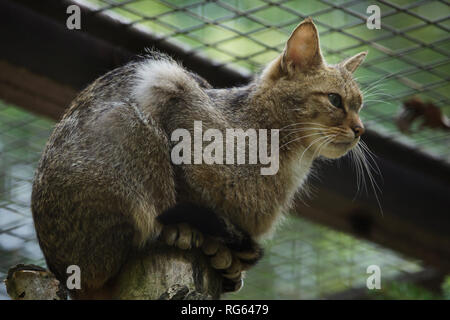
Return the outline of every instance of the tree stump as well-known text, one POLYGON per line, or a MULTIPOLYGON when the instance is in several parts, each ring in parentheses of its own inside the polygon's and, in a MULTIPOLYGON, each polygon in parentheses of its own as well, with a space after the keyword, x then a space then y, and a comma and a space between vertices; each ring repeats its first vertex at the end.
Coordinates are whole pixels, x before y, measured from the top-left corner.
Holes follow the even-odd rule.
POLYGON ((209 260, 199 249, 189 250, 181 250, 176 248, 163 245, 155 245, 148 251, 150 254, 142 253, 132 258, 123 268, 117 280, 117 286, 118 290, 115 293, 115 298, 120 299, 145 299, 149 300, 160 299, 194 299, 198 300, 211 299, 219 299, 222 288, 222 278, 220 274, 210 266, 209 260))
POLYGON ((40 266, 19 264, 9 269, 5 283, 8 295, 14 300, 63 300, 67 299, 67 293, 53 274, 40 266))
MULTIPOLYGON (((123 267, 117 278, 112 298, 117 299, 154 300, 156 299, 171 300, 196 300, 219 299, 222 288, 222 276, 210 266, 208 258, 198 249, 188 250, 182 250, 157 243, 143 252, 133 255, 123 267)), ((66 299, 67 296, 63 287, 52 273, 40 267, 31 265, 18 265, 9 270, 7 279, 5 281, 8 293, 12 299, 36 299, 40 300, 55 299, 66 299)))

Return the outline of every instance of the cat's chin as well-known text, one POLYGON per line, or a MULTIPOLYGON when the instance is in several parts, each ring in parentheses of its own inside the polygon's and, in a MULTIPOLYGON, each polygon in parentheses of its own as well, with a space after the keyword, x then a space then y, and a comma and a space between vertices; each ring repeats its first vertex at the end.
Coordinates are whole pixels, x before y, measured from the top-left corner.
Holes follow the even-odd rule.
POLYGON ((357 143, 330 143, 327 147, 322 150, 320 155, 326 158, 331 159, 337 159, 347 154, 356 144, 357 143))
POLYGON ((342 152, 340 153, 336 153, 324 152, 320 155, 323 156, 324 158, 331 159, 337 159, 345 155, 350 150, 348 150, 343 153, 342 152))

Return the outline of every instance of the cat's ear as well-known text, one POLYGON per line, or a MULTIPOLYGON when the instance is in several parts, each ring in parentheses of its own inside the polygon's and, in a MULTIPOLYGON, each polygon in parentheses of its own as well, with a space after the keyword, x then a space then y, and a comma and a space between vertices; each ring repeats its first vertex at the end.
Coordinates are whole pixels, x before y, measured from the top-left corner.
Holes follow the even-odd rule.
POLYGON ((290 71, 291 69, 303 71, 317 67, 323 64, 323 60, 320 49, 319 38, 318 32, 311 18, 307 18, 298 25, 291 35, 286 44, 282 59, 282 68, 286 71, 290 71))
POLYGON ((366 51, 365 51, 357 54, 352 57, 345 60, 341 63, 344 68, 351 73, 354 73, 355 71, 364 60, 368 52, 366 51))

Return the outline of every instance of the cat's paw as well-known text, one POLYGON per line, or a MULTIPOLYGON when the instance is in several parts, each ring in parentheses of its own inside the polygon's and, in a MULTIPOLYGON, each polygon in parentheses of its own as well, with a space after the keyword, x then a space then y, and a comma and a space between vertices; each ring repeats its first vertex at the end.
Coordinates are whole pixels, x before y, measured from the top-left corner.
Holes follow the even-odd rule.
POLYGON ((242 271, 243 270, 247 270, 251 267, 255 265, 263 256, 263 250, 256 242, 252 241, 251 245, 248 247, 243 249, 239 248, 233 248, 232 250, 234 255, 237 259, 239 261, 239 265, 242 271))
POLYGON ((223 278, 223 292, 234 292, 239 290, 243 285, 243 276, 246 270, 247 270, 262 258, 263 252, 260 246, 256 242, 252 242, 251 245, 244 246, 246 248, 234 248, 235 250, 231 249, 218 240, 208 237, 206 237, 203 243, 202 248, 204 254, 210 257, 212 267, 220 271, 223 278))
POLYGON ((180 249, 187 250, 193 248, 200 248, 203 243, 203 235, 197 230, 185 223, 164 226, 161 236, 162 240, 169 246, 174 246, 180 249))
POLYGON ((222 271, 222 275, 223 279, 222 288, 223 292, 234 292, 239 291, 242 287, 244 283, 244 276, 245 272, 242 264, 240 260, 237 256, 233 254, 233 260, 231 265, 226 269, 222 271))
POLYGON ((214 239, 208 238, 203 242, 202 249, 204 254, 210 257, 210 261, 213 268, 220 270, 224 270, 231 266, 233 259, 231 251, 225 246, 221 243, 214 239))
POLYGON ((222 276, 222 292, 234 292, 239 290, 243 286, 242 271, 242 267, 239 259, 234 255, 230 249, 218 241, 207 237, 204 242, 202 248, 204 254, 210 257, 210 262, 212 267, 220 272, 222 276))

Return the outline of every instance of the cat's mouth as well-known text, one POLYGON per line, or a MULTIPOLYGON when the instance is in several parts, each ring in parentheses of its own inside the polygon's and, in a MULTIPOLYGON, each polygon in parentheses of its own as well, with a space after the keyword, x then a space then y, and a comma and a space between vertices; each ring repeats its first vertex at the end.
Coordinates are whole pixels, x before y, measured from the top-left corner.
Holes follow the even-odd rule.
POLYGON ((351 146, 354 142, 355 141, 344 141, 340 142, 332 142, 331 144, 338 147, 347 148, 351 146))
POLYGON ((324 148, 320 151, 322 156, 323 156, 330 159, 336 159, 341 157, 347 153, 349 151, 358 143, 359 139, 349 139, 345 140, 340 140, 334 141, 329 143, 326 148, 324 148))
POLYGON ((349 141, 336 141, 331 143, 332 146, 337 150, 343 151, 345 152, 351 149, 358 143, 359 139, 353 139, 349 141))

